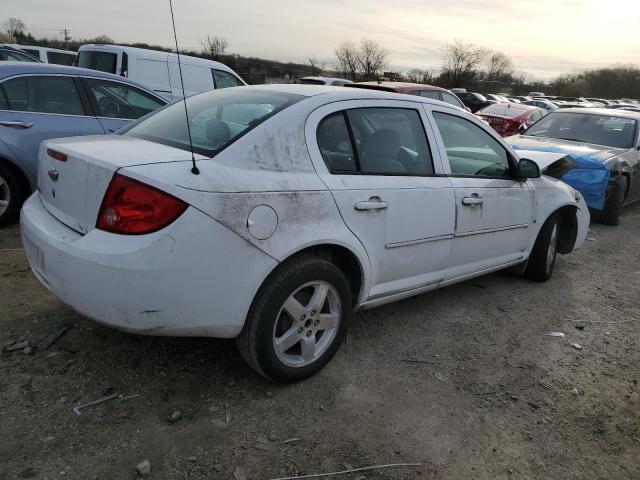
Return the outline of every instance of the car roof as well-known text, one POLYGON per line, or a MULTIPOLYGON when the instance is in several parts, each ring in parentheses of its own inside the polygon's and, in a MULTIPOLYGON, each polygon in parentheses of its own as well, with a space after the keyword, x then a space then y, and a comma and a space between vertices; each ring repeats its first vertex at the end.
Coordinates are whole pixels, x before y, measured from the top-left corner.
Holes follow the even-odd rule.
POLYGON ((407 82, 398 82, 384 81, 382 82, 361 82, 350 84, 350 88, 359 88, 372 89, 404 93, 412 91, 446 91, 446 89, 436 86, 407 82))
POLYGON ((577 113, 597 115, 604 115, 612 117, 630 118, 633 119, 640 120, 640 112, 636 112, 625 110, 614 109, 598 108, 565 108, 563 109, 559 109, 552 112, 553 114, 558 113, 577 113))
POLYGON ((157 94, 152 92, 148 87, 123 77, 108 73, 95 70, 76 67, 45 63, 6 61, 8 62, 0 62, 0 80, 17 75, 32 75, 36 74, 47 75, 57 74, 78 75, 110 79, 134 85, 160 98, 157 94))
POLYGON ((407 95, 402 93, 385 90, 379 90, 367 88, 355 88, 348 86, 314 85, 310 84, 268 84, 266 85, 254 85, 239 87, 243 89, 260 90, 290 94, 303 96, 309 98, 324 95, 331 96, 331 101, 356 99, 384 99, 435 104, 454 108, 458 108, 452 105, 426 97, 407 95))

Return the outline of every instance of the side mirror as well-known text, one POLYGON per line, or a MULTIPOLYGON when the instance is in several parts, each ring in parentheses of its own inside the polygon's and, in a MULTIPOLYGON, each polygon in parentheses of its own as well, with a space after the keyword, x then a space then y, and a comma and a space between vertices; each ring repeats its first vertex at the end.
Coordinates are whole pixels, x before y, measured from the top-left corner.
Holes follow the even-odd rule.
POLYGON ((518 133, 520 134, 524 134, 524 133, 527 129, 528 128, 526 124, 524 123, 518 127, 518 133))
POLYGON ((521 158, 519 162, 516 175, 518 179, 538 178, 542 175, 539 167, 537 163, 531 160, 525 158, 521 158))

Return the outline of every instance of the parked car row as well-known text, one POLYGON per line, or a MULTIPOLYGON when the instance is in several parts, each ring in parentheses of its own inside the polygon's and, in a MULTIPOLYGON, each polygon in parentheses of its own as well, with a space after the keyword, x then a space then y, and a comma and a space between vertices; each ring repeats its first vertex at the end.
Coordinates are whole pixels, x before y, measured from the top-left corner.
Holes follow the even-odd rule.
POLYGON ((47 47, 12 44, 0 44, 0 47, 8 47, 25 53, 34 59, 24 60, 22 61, 39 61, 43 63, 48 63, 71 66, 75 63, 77 55, 76 52, 47 47))

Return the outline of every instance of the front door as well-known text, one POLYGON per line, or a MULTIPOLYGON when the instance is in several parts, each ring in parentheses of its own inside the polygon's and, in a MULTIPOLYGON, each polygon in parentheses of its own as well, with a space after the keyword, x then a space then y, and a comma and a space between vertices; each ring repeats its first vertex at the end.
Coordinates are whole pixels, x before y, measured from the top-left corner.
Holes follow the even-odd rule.
POLYGON ((366 249, 371 263, 372 279, 368 300, 433 287, 444 280, 454 231, 454 192, 448 179, 437 174, 442 172, 438 156, 432 155, 433 133, 425 125, 426 116, 419 103, 399 101, 350 101, 331 105, 318 110, 311 116, 307 125, 308 144, 318 173, 330 190, 345 223, 366 249))
POLYGON ((527 182, 517 181, 513 175, 517 162, 504 146, 483 128, 453 111, 432 111, 440 137, 439 141, 448 159, 449 177, 455 191, 456 220, 452 252, 449 263, 448 280, 516 262, 525 258, 533 219, 534 191, 527 182))
POLYGON ((0 105, 0 134, 4 142, 18 158, 34 179, 37 172, 38 151, 41 142, 47 139, 80 135, 103 134, 103 130, 98 120, 87 112, 86 105, 82 102, 77 78, 69 76, 42 76, 27 75, 11 78, 0 84, 0 96, 4 96, 4 105, 0 105))

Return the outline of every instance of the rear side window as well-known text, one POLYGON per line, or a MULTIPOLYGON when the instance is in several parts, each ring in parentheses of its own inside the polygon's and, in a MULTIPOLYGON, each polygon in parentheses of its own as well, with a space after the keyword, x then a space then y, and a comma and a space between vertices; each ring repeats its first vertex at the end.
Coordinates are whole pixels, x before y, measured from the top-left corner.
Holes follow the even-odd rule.
POLYGON ((92 79, 86 78, 86 82, 97 109, 98 116, 105 117, 127 119, 136 119, 164 105, 165 103, 135 87, 118 82, 98 79, 92 79))
MULTIPOLYGON (((245 89, 227 89, 225 90, 212 90, 186 99, 189 116, 189 124, 195 152, 205 156, 212 157, 237 139, 280 111, 304 98, 297 95, 268 91, 252 92, 245 89)), ((185 108, 183 102, 178 102, 159 111, 127 130, 124 135, 138 138, 190 151, 188 130, 185 118, 185 108)))
POLYGON ((63 65, 69 66, 73 65, 75 59, 75 55, 65 53, 49 51, 46 54, 48 63, 63 65))
POLYGON ((85 115, 76 85, 72 78, 60 76, 24 76, 6 81, 2 85, 8 101, 9 109, 15 111, 73 115, 85 115))
POLYGON ((109 73, 116 73, 117 58, 117 54, 108 52, 90 51, 80 51, 78 55, 78 67, 101 71, 109 73))
POLYGON ((344 112, 337 112, 323 119, 318 128, 317 137, 320 150, 327 167, 331 173, 357 173, 357 168, 353 148, 346 121, 344 112))
POLYGON ((462 108, 464 108, 464 106, 459 99, 455 96, 447 92, 442 92, 443 101, 452 105, 462 108))
POLYGON ((9 110, 9 105, 4 90, 0 85, 0 110, 9 110))
POLYGON ((33 49, 21 48, 19 49, 30 55, 36 58, 36 59, 40 59, 40 54, 39 50, 33 49))
POLYGON ((486 177, 511 178, 508 156, 506 149, 490 135, 472 122, 454 115, 437 112, 432 112, 444 143, 452 175, 486 177))
POLYGON ((213 69, 213 74, 215 82, 215 88, 220 89, 232 87, 240 86, 241 84, 237 78, 233 75, 227 72, 215 69, 213 69))
POLYGON ((433 99, 436 100, 441 100, 439 92, 435 91, 420 91, 419 94, 420 96, 433 99))
POLYGON ((429 175, 434 173, 431 154, 422 122, 417 111, 411 109, 391 108, 360 108, 345 111, 346 115, 341 117, 342 112, 329 116, 322 121, 318 129, 318 142, 326 164, 331 173, 355 173, 379 175, 429 175))

